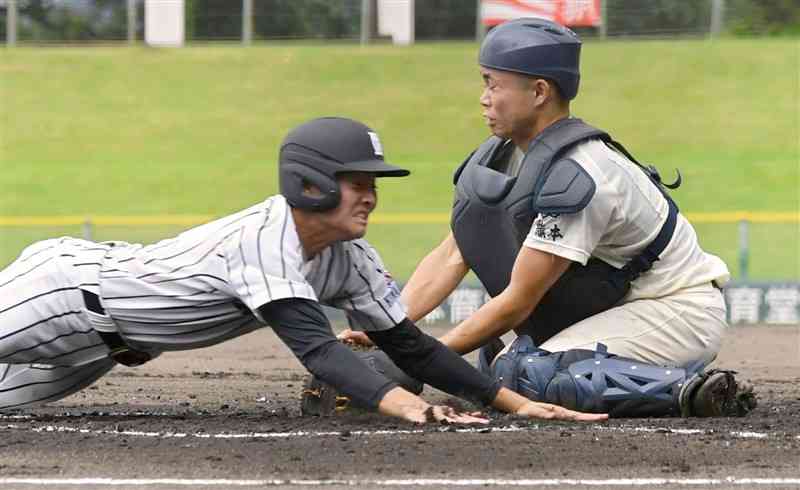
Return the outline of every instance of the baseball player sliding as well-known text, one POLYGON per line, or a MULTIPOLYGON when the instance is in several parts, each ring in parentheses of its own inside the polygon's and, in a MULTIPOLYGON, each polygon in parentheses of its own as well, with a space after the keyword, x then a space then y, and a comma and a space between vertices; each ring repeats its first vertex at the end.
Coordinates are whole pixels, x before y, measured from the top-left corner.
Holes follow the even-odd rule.
POLYGON ((337 341, 319 304, 345 309, 353 325, 362 326, 371 340, 408 374, 443 391, 505 411, 535 418, 595 421, 607 416, 584 414, 554 405, 529 401, 478 371, 438 341, 423 333, 407 317, 396 285, 371 246, 362 238, 377 200, 375 177, 406 176, 409 171, 385 163, 379 136, 364 124, 344 118, 319 118, 290 131, 280 148, 280 194, 239 212, 189 230, 175 237, 147 246, 117 242, 98 243, 67 237, 42 241, 27 247, 16 261, 0 273, 0 411, 22 408, 60 399, 87 387, 118 364, 138 366, 166 351, 199 348, 215 344, 269 325, 314 376, 366 407, 413 422, 487 423, 477 414, 459 413, 446 406, 433 406, 374 369, 367 369, 361 358, 337 341))

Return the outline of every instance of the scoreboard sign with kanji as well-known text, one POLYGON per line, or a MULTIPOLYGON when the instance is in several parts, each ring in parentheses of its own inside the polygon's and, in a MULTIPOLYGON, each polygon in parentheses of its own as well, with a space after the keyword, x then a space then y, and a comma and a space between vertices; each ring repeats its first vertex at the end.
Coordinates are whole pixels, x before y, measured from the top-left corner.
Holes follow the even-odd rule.
POLYGON ((602 23, 601 0, 481 0, 481 22, 487 26, 493 26, 506 21, 522 17, 535 17, 547 19, 565 25, 573 27, 599 27, 602 23))
POLYGON ((749 283, 751 284, 736 284, 728 285, 725 289, 725 296, 728 309, 728 320, 731 325, 744 324, 800 324, 800 284, 783 283, 767 284, 749 283))

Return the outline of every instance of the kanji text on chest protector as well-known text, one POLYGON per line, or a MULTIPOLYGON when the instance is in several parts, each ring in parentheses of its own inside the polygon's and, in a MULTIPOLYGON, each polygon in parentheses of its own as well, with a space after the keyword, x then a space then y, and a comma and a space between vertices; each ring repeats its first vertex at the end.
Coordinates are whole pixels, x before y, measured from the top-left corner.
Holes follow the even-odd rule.
MULTIPOLYGON (((495 296, 504 290, 509 283, 515 259, 537 215, 577 213, 586 207, 594 195, 596 186, 590 175, 574 160, 562 156, 581 142, 598 139, 612 145, 635 161, 628 153, 605 132, 588 125, 579 119, 569 118, 553 124, 536 137, 526 152, 519 176, 513 177, 496 170, 513 150, 513 143, 493 136, 483 143, 457 170, 454 179, 456 190, 451 222, 451 227, 461 253, 470 269, 474 271, 491 296, 495 296), (494 238, 490 242, 485 240, 486 235, 494 238)), ((575 262, 545 295, 532 314, 516 331, 528 333, 538 345, 570 325, 610 308, 624 297, 634 279, 651 267, 671 238, 678 210, 673 201, 664 193, 670 207, 669 216, 655 240, 639 255, 620 270, 594 257, 584 266, 575 262), (576 294, 590 289, 594 294, 576 294)), ((640 167, 660 189, 661 185, 656 171, 640 167)))

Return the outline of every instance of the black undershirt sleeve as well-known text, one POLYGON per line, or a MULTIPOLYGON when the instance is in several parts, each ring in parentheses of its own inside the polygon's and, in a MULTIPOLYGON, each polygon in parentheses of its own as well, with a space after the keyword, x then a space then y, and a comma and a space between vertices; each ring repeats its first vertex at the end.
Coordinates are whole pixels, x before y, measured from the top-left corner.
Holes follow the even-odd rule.
POLYGON ((493 402, 501 386, 499 382, 480 372, 459 355, 434 338, 424 333, 410 320, 406 319, 391 329, 375 332, 366 332, 369 338, 390 357, 395 364, 412 377, 450 394, 487 406, 493 402))
POLYGON ((259 308, 259 312, 264 320, 270 325, 279 337, 309 371, 323 381, 350 397, 360 405, 375 410, 386 393, 399 385, 369 367, 357 357, 353 351, 338 341, 333 333, 327 318, 318 303, 306 299, 290 298, 271 302, 259 308))

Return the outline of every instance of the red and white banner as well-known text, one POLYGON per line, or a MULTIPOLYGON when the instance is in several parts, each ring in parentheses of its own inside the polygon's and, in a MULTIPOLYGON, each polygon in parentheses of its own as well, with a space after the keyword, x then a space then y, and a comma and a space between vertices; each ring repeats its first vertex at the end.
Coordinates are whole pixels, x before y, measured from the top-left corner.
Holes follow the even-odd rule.
POLYGON ((582 26, 596 27, 602 24, 601 0, 481 0, 481 19, 484 25, 493 26, 506 21, 522 17, 538 17, 554 21, 567 26, 582 26))

